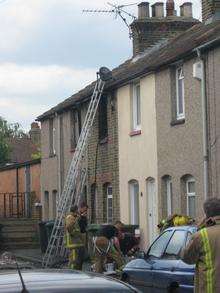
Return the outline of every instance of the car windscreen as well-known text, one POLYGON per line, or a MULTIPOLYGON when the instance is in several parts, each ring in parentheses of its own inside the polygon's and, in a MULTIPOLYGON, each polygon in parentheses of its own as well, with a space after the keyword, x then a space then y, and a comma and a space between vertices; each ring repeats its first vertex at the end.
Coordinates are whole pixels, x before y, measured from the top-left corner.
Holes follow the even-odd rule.
POLYGON ((182 230, 176 230, 172 236, 166 248, 164 255, 164 257, 168 258, 171 257, 175 258, 179 258, 179 255, 181 250, 184 246, 186 241, 186 235, 187 237, 186 231, 182 230))
POLYGON ((173 232, 172 230, 169 230, 162 233, 160 237, 156 239, 157 240, 153 243, 148 252, 148 256, 150 257, 154 257, 159 258, 163 255, 165 248, 166 248, 169 241, 173 232))

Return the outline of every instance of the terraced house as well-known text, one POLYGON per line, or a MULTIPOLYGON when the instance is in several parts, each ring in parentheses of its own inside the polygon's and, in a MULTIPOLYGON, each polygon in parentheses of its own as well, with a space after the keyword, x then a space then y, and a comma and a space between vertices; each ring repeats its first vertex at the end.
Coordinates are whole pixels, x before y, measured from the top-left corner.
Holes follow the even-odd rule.
MULTIPOLYGON (((218 101, 220 89, 219 71, 220 59, 220 10, 219 1, 202 1, 203 19, 202 23, 192 17, 192 3, 186 2, 180 6, 180 15, 176 15, 174 1, 168 0, 165 8, 162 2, 156 3, 150 8, 148 2, 143 2, 138 5, 138 17, 131 25, 133 40, 133 57, 113 70, 113 80, 107 83, 98 111, 88 147, 87 155, 88 175, 84 195, 90 206, 90 218, 92 222, 111 222, 119 218, 126 223, 140 225, 143 245, 153 239, 157 233, 157 224, 159 219, 173 213, 184 213, 196 218, 202 213, 202 203, 206 197, 218 194, 220 167, 218 162, 219 150, 219 105, 218 101)), ((53 217, 55 213, 55 199, 62 189, 64 179, 80 130, 85 112, 94 87, 94 83, 37 118, 42 123, 42 200, 44 204, 44 218, 53 217)))

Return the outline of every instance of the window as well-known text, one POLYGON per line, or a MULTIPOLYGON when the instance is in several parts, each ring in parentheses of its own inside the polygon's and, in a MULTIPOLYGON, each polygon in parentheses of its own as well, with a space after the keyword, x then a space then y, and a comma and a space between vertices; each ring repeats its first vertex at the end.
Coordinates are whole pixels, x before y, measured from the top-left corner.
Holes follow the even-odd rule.
POLYGON ((167 216, 170 216, 172 213, 172 180, 170 176, 168 176, 164 178, 165 184, 165 194, 166 202, 167 212, 167 216))
POLYGON ((56 152, 55 151, 55 134, 54 119, 49 119, 49 156, 54 156, 56 152))
POLYGON ((101 140, 107 137, 108 135, 108 129, 107 112, 107 102, 108 100, 106 95, 103 95, 101 98, 99 105, 99 114, 98 118, 99 128, 99 139, 101 140))
POLYGON ((81 115, 80 110, 76 109, 73 109, 71 112, 71 123, 70 121, 71 129, 71 149, 74 150, 76 148, 78 140, 80 135, 81 129, 81 115))
POLYGON ((95 223, 96 221, 96 194, 97 190, 96 185, 95 183, 91 185, 91 223, 95 223))
POLYGON ((44 193, 44 217, 45 219, 49 219, 49 193, 50 192, 46 191, 44 193))
POLYGON ((139 225, 139 185, 137 181, 136 180, 132 180, 129 184, 130 200, 130 224, 135 225, 139 225))
POLYGON ((184 77, 183 66, 176 68, 176 104, 177 110, 176 117, 178 119, 176 120, 185 118, 185 114, 184 95, 184 77))
POLYGON ((107 221, 108 223, 112 223, 113 221, 113 202, 112 187, 110 184, 107 188, 107 221))
POLYGON ((56 218, 57 204, 57 190, 53 190, 52 193, 52 218, 54 219, 56 218))
POLYGON ((132 120, 133 118, 132 125, 133 130, 141 130, 141 105, 140 88, 140 83, 137 83, 133 85, 132 103, 132 120))
POLYGON ((165 249, 171 237, 172 233, 172 231, 165 231, 152 245, 149 250, 148 255, 153 257, 160 258, 162 256, 165 249))
POLYGON ((181 250, 185 243, 186 239, 186 232, 182 230, 179 230, 175 231, 169 242, 169 243, 165 251, 165 257, 168 258, 179 258, 179 254, 181 250))
POLYGON ((187 215, 193 218, 197 217, 196 216, 196 202, 195 185, 195 179, 193 177, 189 177, 186 181, 186 187, 187 205, 187 215))

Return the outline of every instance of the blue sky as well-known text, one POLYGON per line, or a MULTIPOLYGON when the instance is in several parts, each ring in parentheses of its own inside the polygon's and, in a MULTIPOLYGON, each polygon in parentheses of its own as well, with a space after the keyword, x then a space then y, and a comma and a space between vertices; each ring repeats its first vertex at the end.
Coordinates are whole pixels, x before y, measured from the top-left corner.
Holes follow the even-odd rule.
MULTIPOLYGON (((132 56, 132 43, 128 36, 128 30, 122 21, 110 15, 100 14, 82 14, 82 8, 108 8, 107 1, 97 0, 0 0, 0 17, 1 21, 0 32, 1 41, 0 46, 0 115, 12 122, 19 122, 27 131, 31 122, 39 115, 71 95, 94 79, 97 69, 103 65, 113 68, 132 56)), ((197 18, 201 17, 200 0, 193 0, 194 14, 197 18)), ((127 8, 127 11, 137 14, 137 5, 127 8)), ((114 3, 118 5, 132 3, 134 2, 122 0, 114 3)), ((176 8, 185 1, 176 0, 176 8)), ((157 1, 148 1, 152 4, 157 1)))

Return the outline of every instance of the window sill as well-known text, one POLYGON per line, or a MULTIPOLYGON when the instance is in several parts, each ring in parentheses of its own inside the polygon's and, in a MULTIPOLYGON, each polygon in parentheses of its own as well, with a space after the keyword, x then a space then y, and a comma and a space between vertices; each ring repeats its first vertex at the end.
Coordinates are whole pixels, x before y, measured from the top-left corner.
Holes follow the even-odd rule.
POLYGON ((141 135, 141 130, 135 130, 131 131, 129 135, 130 135, 130 137, 134 136, 141 135))
POLYGON ((183 119, 178 119, 171 121, 170 125, 173 126, 180 125, 185 123, 185 118, 181 118, 183 119))

